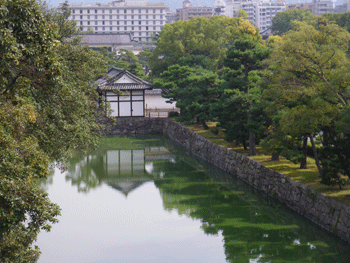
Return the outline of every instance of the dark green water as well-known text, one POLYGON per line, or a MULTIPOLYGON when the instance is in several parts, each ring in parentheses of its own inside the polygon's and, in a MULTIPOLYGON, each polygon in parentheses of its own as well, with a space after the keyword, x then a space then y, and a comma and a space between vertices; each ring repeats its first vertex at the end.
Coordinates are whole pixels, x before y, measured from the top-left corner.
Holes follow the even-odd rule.
POLYGON ((70 169, 63 173, 58 170, 50 177, 45 186, 52 201, 58 203, 62 209, 62 215, 50 233, 40 233, 37 244, 43 250, 39 262, 85 262, 192 262, 333 262, 350 263, 350 246, 286 208, 279 203, 249 187, 220 170, 202 161, 165 139, 157 137, 140 139, 132 138, 108 138, 103 140, 100 149, 86 157, 72 160, 70 169))

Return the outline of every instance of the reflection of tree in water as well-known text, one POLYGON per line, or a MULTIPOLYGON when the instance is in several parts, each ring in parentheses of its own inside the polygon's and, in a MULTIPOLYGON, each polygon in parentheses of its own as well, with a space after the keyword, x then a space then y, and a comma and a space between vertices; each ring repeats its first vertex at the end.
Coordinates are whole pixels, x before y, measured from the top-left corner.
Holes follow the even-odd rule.
POLYGON ((325 236, 324 230, 319 233, 319 228, 303 221, 298 215, 294 215, 276 208, 277 203, 273 202, 267 206, 257 199, 259 195, 250 194, 244 187, 235 187, 231 190, 208 177, 203 173, 180 161, 175 164, 171 163, 163 163, 166 172, 163 179, 156 179, 155 183, 161 192, 165 209, 170 210, 175 210, 180 214, 185 214, 202 222, 202 229, 206 234, 213 235, 222 234, 224 241, 225 253, 228 261, 233 262, 350 262, 349 248, 340 241, 334 246, 334 238, 325 236))
POLYGON ((71 184, 77 186, 79 192, 88 192, 92 189, 97 187, 101 185, 102 183, 100 179, 97 175, 101 168, 100 157, 93 155, 89 155, 82 158, 76 158, 71 160, 70 165, 66 174, 66 181, 71 181, 71 184))

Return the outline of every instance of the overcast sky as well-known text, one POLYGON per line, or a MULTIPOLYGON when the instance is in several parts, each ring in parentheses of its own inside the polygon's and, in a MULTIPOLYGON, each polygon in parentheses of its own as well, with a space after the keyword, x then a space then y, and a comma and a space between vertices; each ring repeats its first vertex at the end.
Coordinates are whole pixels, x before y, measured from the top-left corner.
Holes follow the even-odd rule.
MULTIPOLYGON (((183 0, 149 0, 149 2, 154 3, 164 3, 168 6, 174 11, 178 8, 181 8, 183 0)), ((202 5, 212 6, 212 4, 216 1, 214 0, 191 0, 192 4, 197 5, 197 4, 202 5)), ((46 0, 49 5, 53 7, 57 7, 60 2, 64 2, 64 0, 46 0)), ((100 0, 102 1, 94 0, 85 0, 82 2, 87 3, 94 3, 98 2, 101 3, 105 3, 112 2, 112 0, 100 0)), ((79 3, 83 1, 75 0, 68 0, 70 4, 71 3, 79 3)))

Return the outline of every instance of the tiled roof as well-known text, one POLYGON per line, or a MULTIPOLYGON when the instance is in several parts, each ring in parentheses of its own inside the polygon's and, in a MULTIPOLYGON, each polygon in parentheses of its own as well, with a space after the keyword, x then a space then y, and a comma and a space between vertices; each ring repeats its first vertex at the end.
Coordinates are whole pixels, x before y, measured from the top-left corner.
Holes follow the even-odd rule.
POLYGON ((118 84, 102 86, 99 87, 100 90, 133 90, 146 89, 150 89, 151 87, 147 85, 137 84, 125 84, 122 83, 118 84))
POLYGON ((114 45, 124 45, 128 44, 131 45, 136 43, 133 39, 131 34, 129 33, 107 33, 103 34, 87 34, 81 35, 82 39, 82 43, 87 43, 87 44, 92 46, 101 45, 113 46, 114 45))
POLYGON ((143 89, 143 90, 147 89, 151 89, 153 86, 152 84, 146 81, 145 81, 129 72, 129 71, 115 67, 112 67, 107 73, 108 77, 104 77, 96 80, 95 82, 97 85, 97 90, 130 90, 143 89), (130 79, 134 82, 132 83, 114 83, 117 81, 125 75, 130 79))

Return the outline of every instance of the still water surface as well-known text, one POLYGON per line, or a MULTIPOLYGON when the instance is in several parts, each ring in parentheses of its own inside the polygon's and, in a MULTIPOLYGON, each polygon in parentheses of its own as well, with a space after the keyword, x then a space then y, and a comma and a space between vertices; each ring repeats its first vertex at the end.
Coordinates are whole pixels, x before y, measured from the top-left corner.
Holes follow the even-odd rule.
POLYGON ((221 262, 342 262, 350 262, 350 246, 309 222, 297 214, 285 208, 279 203, 261 194, 238 180, 231 180, 229 175, 197 158, 165 139, 160 137, 130 138, 107 138, 103 140, 99 149, 86 157, 73 159, 69 170, 62 173, 57 169, 44 185, 48 192, 50 199, 62 207, 62 215, 49 233, 43 232, 39 234, 37 244, 42 252, 39 262, 46 263, 93 263, 121 262, 129 263, 186 262, 190 263, 221 262))

